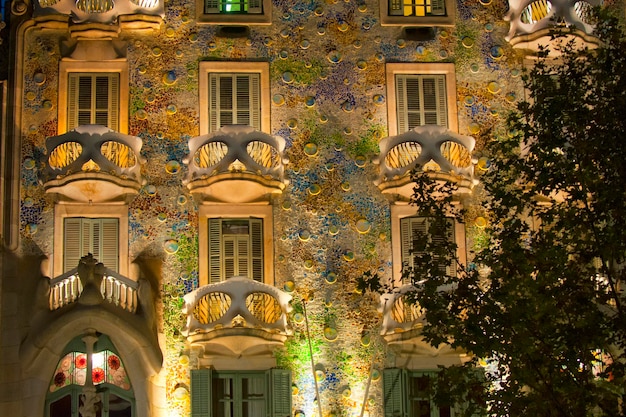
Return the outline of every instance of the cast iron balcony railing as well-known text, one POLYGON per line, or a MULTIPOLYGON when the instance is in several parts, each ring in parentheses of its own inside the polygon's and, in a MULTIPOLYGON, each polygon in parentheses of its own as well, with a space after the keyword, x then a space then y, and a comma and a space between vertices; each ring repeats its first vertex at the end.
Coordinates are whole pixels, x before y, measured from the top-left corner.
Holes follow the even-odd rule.
POLYGON ((140 164, 146 161, 140 154, 142 140, 138 137, 122 134, 99 125, 82 125, 64 134, 48 138, 46 142, 48 156, 44 187, 48 193, 56 193, 68 200, 82 202, 100 202, 121 199, 128 195, 137 194, 142 185, 143 180, 140 174, 140 164))
POLYGON ((380 155, 374 162, 379 164, 379 177, 375 183, 383 193, 395 194, 406 200, 410 199, 412 192, 411 172, 415 169, 420 169, 430 174, 436 179, 455 182, 461 190, 470 189, 473 185, 474 163, 471 154, 476 141, 471 137, 457 134, 448 130, 444 127, 432 125, 425 125, 396 136, 384 138, 379 144, 380 155))
POLYGON ((283 154, 285 147, 285 140, 279 136, 273 136, 256 130, 249 126, 231 125, 209 134, 193 138, 189 142, 190 154, 182 161, 190 167, 186 183, 192 194, 200 195, 202 200, 234 203, 251 202, 268 199, 271 194, 281 193, 287 183, 284 177, 284 165, 288 162, 283 154))

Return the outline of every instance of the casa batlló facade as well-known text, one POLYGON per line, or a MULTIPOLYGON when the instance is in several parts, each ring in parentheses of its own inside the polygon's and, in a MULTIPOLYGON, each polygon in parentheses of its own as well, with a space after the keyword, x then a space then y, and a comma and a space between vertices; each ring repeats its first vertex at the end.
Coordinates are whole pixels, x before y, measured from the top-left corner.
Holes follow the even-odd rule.
POLYGON ((455 407, 436 407, 423 389, 438 366, 463 363, 467 354, 421 340, 422 311, 404 301, 412 287, 402 280, 402 266, 411 264, 412 236, 429 225, 408 202, 412 193, 411 170, 420 169, 459 186, 455 202, 468 210, 465 223, 450 223, 448 236, 457 242, 460 262, 469 266, 472 251, 481 241, 486 218, 481 208, 480 175, 490 166, 481 149, 524 95, 521 76, 557 21, 576 27, 578 40, 592 44, 589 10, 597 2, 562 0, 291 0, 13 0, 4 7, 2 37, 8 71, 2 86, 2 181, 1 232, 3 242, 0 313, 0 414, 29 417, 346 416, 387 416, 403 414, 438 417, 455 416, 455 407), (375 270, 396 288, 389 294, 359 294, 356 279, 375 270))

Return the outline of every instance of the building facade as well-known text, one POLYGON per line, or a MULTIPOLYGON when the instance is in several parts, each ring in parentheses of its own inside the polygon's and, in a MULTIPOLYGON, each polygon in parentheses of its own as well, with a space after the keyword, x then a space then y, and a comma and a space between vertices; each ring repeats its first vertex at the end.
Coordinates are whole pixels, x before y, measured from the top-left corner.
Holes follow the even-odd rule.
POLYGON ((588 16, 594 2, 561 0, 331 0, 319 1, 245 0, 13 0, 4 7, 1 142, 1 231, 3 246, 0 282, 0 414, 30 417, 89 416, 389 416, 399 414, 439 417, 454 416, 456 407, 435 407, 425 387, 438 366, 462 363, 467 355, 444 346, 430 346, 421 339, 422 312, 404 299, 412 287, 402 276, 403 266, 412 265, 414 237, 427 230, 429 219, 417 216, 417 207, 408 204, 412 195, 411 170, 422 169, 459 187, 455 202, 468 210, 465 223, 451 222, 440 238, 456 240, 460 265, 471 263, 471 250, 481 243, 485 217, 481 209, 480 174, 490 167, 482 147, 524 95, 521 75, 556 20, 575 26, 580 40, 593 43, 588 16), (356 280, 367 272, 377 272, 396 289, 388 294, 360 294, 356 289, 356 280))

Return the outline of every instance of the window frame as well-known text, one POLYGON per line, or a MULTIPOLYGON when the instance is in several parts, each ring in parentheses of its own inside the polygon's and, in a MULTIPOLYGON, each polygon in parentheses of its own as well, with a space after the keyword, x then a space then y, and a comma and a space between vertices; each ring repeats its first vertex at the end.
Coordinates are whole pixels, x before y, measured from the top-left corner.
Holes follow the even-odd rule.
POLYGON ((269 69, 269 63, 263 62, 204 61, 199 63, 199 81, 200 135, 204 135, 210 133, 210 113, 209 109, 210 105, 209 98, 210 81, 209 80, 211 74, 259 74, 259 100, 260 108, 259 112, 260 126, 260 131, 270 133, 270 92, 269 69))
POLYGON ((210 284, 209 269, 209 257, 210 253, 209 246, 209 219, 217 218, 228 219, 260 219, 262 222, 263 279, 263 283, 274 286, 273 243, 273 225, 272 206, 268 205, 201 205, 199 208, 199 230, 198 234, 199 242, 199 285, 201 286, 210 284))
POLYGON ((398 113, 398 98, 396 92, 396 80, 398 75, 414 75, 418 76, 439 75, 445 76, 445 91, 447 118, 447 129, 454 132, 458 132, 458 118, 457 105, 455 68, 453 63, 388 63, 386 66, 386 75, 388 124, 389 136, 395 136, 406 132, 399 132, 398 113))
POLYGON ((53 266, 52 277, 63 275, 64 271, 65 218, 90 218, 94 219, 103 218, 113 218, 118 219, 118 274, 128 277, 129 271, 129 250, 128 246, 129 238, 128 232, 129 230, 128 209, 127 205, 123 204, 55 204, 54 229, 54 239, 53 266))
POLYGON ((272 17, 272 5, 271 0, 259 0, 261 7, 261 13, 224 13, 220 12, 212 13, 207 13, 205 10, 205 5, 208 0, 196 0, 196 11, 197 23, 201 25, 204 24, 241 25, 271 25, 272 17))
MULTIPOLYGON (((212 416, 217 417, 213 411, 213 380, 223 377, 232 376, 240 381, 243 375, 252 375, 262 377, 264 382, 264 403, 265 415, 269 417, 291 417, 292 393, 291 372, 285 369, 275 368, 264 370, 247 369, 243 370, 215 370, 211 368, 191 369, 191 417, 207 417, 212 416)), ((234 416, 242 417, 240 404, 235 410, 234 416)))
POLYGON ((128 64, 126 60, 112 61, 71 61, 61 60, 59 69, 58 92, 58 135, 69 132, 69 98, 70 74, 96 74, 115 73, 119 74, 118 99, 118 132, 128 134, 129 106, 129 77, 128 64))
MULTIPOLYGON (((422 377, 432 378, 437 376, 438 371, 429 369, 423 370, 412 370, 401 368, 385 368, 383 371, 383 413, 385 417, 395 416, 399 410, 405 415, 416 415, 411 406, 411 400, 410 379, 422 377), (400 387, 396 387, 396 380, 400 382, 400 387), (390 381, 390 375, 394 380, 390 381), (390 411, 388 407, 394 408, 390 411), (401 410, 396 409, 401 406, 401 410)), ((418 400, 425 400, 429 402, 430 410, 430 417, 440 417, 440 408, 435 403, 431 392, 429 398, 412 397, 418 400)), ((458 417, 460 412, 458 405, 450 405, 450 417, 458 417)))
MULTIPOLYGON (((403 263, 403 250, 402 239, 401 220, 410 217, 425 217, 423 216, 418 216, 416 206, 395 204, 391 206, 391 229, 392 251, 392 278, 394 283, 394 287, 398 287, 404 284, 402 279, 403 263)), ((457 249, 456 253, 459 263, 465 265, 467 260, 466 255, 465 229, 464 224, 454 221, 453 235, 457 249)))
POLYGON ((403 26, 426 27, 436 26, 449 27, 455 26, 456 4, 454 0, 443 0, 445 5, 445 15, 439 15, 413 16, 391 15, 390 12, 390 4, 391 0, 380 0, 380 8, 381 26, 403 26))

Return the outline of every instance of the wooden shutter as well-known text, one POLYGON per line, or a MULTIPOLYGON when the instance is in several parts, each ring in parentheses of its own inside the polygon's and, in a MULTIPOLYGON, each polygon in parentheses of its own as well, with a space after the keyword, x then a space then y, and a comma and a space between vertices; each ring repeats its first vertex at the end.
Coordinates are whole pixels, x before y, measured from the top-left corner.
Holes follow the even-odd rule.
POLYGON ((402 16, 403 14, 403 0, 385 0, 389 2, 388 10, 388 14, 391 16, 402 16))
POLYGON ((263 13, 262 4, 262 0, 249 0, 248 3, 248 8, 247 12, 251 14, 259 14, 263 13))
POLYGON ((222 281, 221 254, 221 219, 209 219, 208 222, 209 242, 208 246, 209 252, 209 257, 208 261, 209 265, 209 274, 208 280, 210 284, 216 283, 222 281))
POLYGON ((427 237, 428 229, 428 223, 427 218, 421 217, 408 217, 400 220, 401 238, 401 245, 402 263, 403 267, 413 268, 415 266, 414 259, 418 252, 414 250, 414 241, 419 238, 423 239, 427 237))
POLYGON ((409 129, 408 115, 407 100, 407 76, 396 75, 396 103, 397 125, 397 129, 399 134, 407 132, 409 129))
POLYGON ((68 96, 67 111, 67 129, 68 131, 78 126, 78 94, 79 90, 78 85, 78 81, 79 79, 77 74, 68 74, 68 91, 67 98, 68 96))
POLYGON ((218 124, 219 102, 219 84, 218 86, 219 74, 209 74, 209 132, 213 132, 218 130, 220 126, 218 124))
POLYGON ((437 121, 437 125, 441 126, 448 127, 447 101, 446 86, 446 80, 445 75, 437 75, 436 78, 436 92, 437 114, 438 116, 437 121))
POLYGON ((116 272, 119 272, 119 223, 118 219, 110 219, 101 219, 101 244, 99 261, 103 263, 106 267, 116 272))
POLYGON ((205 0, 205 2, 204 13, 209 14, 215 14, 220 12, 219 7, 219 0, 205 0))
POLYGON ((384 396, 383 400, 385 417, 408 417, 408 412, 406 390, 406 373, 405 369, 392 368, 383 370, 383 392, 384 396))
MULTIPOLYGON (((454 228, 454 219, 447 219, 443 230, 438 230, 430 233, 430 239, 434 242, 441 244, 450 243, 455 243, 454 228)), ((433 254, 432 257, 434 261, 439 264, 439 269, 447 275, 455 275, 455 266, 454 262, 448 262, 445 257, 440 257, 433 254)))
POLYGON ((250 277, 256 281, 263 282, 264 280, 264 265, 263 258, 264 260, 263 245, 263 226, 262 219, 250 219, 250 229, 251 251, 251 273, 250 277))
POLYGON ((109 106, 108 110, 109 118, 108 127, 113 130, 119 131, 119 116, 120 108, 119 104, 120 92, 120 75, 116 73, 111 73, 113 74, 109 74, 109 106))
POLYGON ((191 417, 211 417, 211 385, 212 373, 210 369, 191 369, 191 417))
POLYGON ((445 7, 445 0, 431 0, 431 5, 432 15, 434 15, 441 16, 446 14, 445 7))
POLYGON ((269 409, 267 415, 270 417, 290 417, 291 415, 292 399, 291 374, 289 370, 281 369, 272 369, 268 371, 270 383, 270 389, 268 405, 269 409))
POLYGON ((81 235, 82 237, 81 218, 66 218, 64 221, 64 234, 63 255, 64 262, 63 267, 63 271, 66 272, 78 266, 79 261, 81 257, 82 249, 81 244, 82 240, 81 235))

